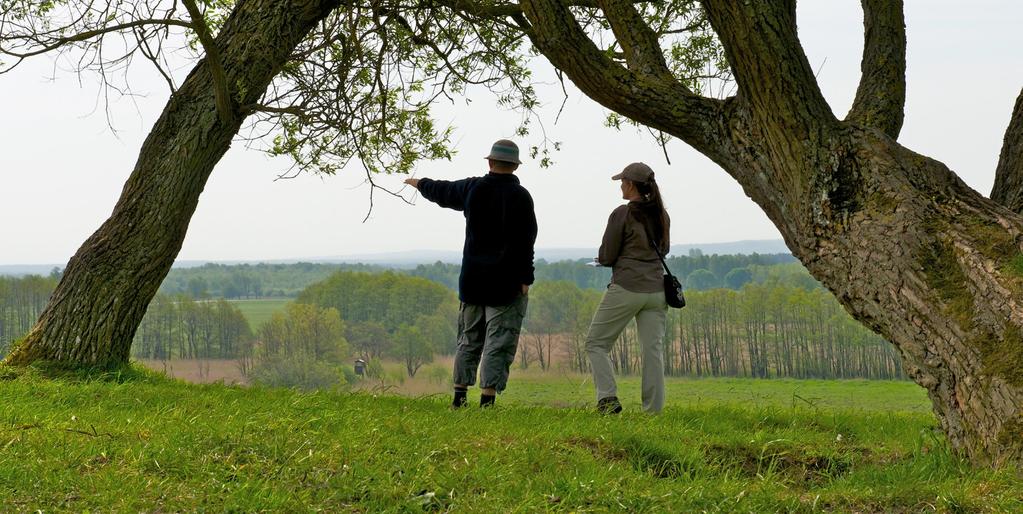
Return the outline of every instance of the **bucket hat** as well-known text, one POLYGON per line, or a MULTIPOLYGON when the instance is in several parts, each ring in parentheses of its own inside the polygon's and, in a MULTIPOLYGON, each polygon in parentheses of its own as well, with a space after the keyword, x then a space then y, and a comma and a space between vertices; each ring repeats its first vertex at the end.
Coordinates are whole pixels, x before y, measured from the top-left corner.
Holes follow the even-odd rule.
POLYGON ((505 139, 497 140, 493 145, 489 155, 485 157, 487 159, 512 163, 517 164, 521 164, 519 157, 519 150, 517 145, 512 141, 505 139))

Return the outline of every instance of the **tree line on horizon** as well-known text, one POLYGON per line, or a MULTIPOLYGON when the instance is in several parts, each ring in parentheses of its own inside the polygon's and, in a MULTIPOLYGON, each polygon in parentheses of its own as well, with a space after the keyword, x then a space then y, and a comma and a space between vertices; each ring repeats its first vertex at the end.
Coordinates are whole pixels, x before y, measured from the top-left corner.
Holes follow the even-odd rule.
MULTIPOLYGON (((145 359, 239 359, 246 375, 273 372, 284 376, 301 367, 320 378, 313 383, 322 383, 329 370, 357 356, 372 362, 384 358, 400 361, 410 377, 437 355, 454 353, 458 303, 453 291, 429 275, 456 272, 458 267, 437 262, 408 272, 380 269, 376 272, 338 271, 300 291, 295 302, 261 326, 252 327, 237 306, 223 299, 197 299, 187 294, 157 294, 136 334, 132 356, 145 359)), ((714 269, 728 277, 743 271, 743 282, 732 287, 688 292, 690 306, 680 311, 670 309, 665 342, 666 373, 677 376, 708 376, 905 379, 895 348, 880 337, 853 321, 826 290, 797 263, 763 264, 765 256, 732 257, 691 255, 676 262, 679 270, 692 273, 714 269)), ((584 346, 589 321, 601 298, 600 271, 580 262, 539 263, 543 275, 572 277, 570 281, 539 278, 531 293, 518 358, 519 367, 537 366, 545 370, 559 365, 580 373, 589 371, 584 346)), ((57 282, 55 276, 0 279, 0 346, 21 336, 29 328, 57 282)), ((621 374, 637 373, 639 353, 634 332, 630 327, 612 350, 612 361, 621 374)), ((275 265, 288 274, 292 266, 307 274, 323 272, 319 265, 275 265)), ((230 277, 230 267, 218 265, 211 268, 230 277)))
POLYGON ((259 326, 251 327, 237 306, 223 299, 211 300, 195 299, 186 294, 168 295, 158 294, 144 317, 133 346, 133 357, 163 361, 178 358, 205 361, 224 358, 237 359, 241 372, 253 382, 273 386, 292 386, 308 389, 326 388, 353 380, 349 361, 356 356, 378 363, 369 373, 382 373, 378 360, 385 358, 401 361, 409 377, 413 376, 438 353, 450 353, 455 336, 457 303, 454 293, 440 285, 422 278, 389 271, 378 273, 342 271, 307 287, 296 299, 259 326))
POLYGON ((50 276, 29 275, 22 277, 0 276, 0 357, 6 354, 11 344, 25 335, 32 327, 45 307, 57 283, 57 279, 55 273, 50 276))
MULTIPOLYGON (((746 284, 738 291, 723 288, 687 293, 688 304, 685 309, 668 309, 664 347, 665 373, 670 376, 703 377, 795 378, 841 379, 857 378, 902 380, 907 378, 896 350, 889 342, 854 321, 827 290, 787 281, 785 275, 774 275, 770 281, 746 284)), ((585 340, 591 318, 602 297, 599 291, 582 289, 567 281, 539 283, 530 293, 530 305, 518 354, 520 368, 537 365, 546 370, 559 354, 572 372, 589 372, 589 364, 585 349, 585 340)), ((627 375, 639 373, 641 351, 635 331, 635 323, 631 323, 612 348, 610 355, 615 371, 627 375)))
POLYGON ((194 298, 221 298, 232 299, 278 297, 283 298, 294 297, 311 284, 321 281, 339 271, 353 271, 375 273, 384 271, 389 268, 372 264, 322 263, 299 262, 284 264, 274 263, 234 264, 206 263, 200 266, 185 268, 173 268, 160 286, 159 293, 170 295, 186 294, 194 298))
MULTIPOLYGON (((186 294, 196 298, 222 298, 233 299, 269 297, 293 298, 311 284, 321 281, 339 271, 377 273, 392 271, 427 278, 456 291, 460 265, 438 261, 430 264, 420 264, 413 268, 399 268, 373 264, 323 263, 302 262, 287 264, 264 263, 254 264, 229 264, 207 263, 198 267, 172 269, 161 285, 159 292, 163 294, 186 294)), ((787 264, 803 269, 790 254, 708 255, 692 249, 687 255, 669 257, 666 261, 672 272, 684 279, 688 289, 701 290, 723 287, 738 289, 752 280, 755 268, 787 264)), ((550 262, 540 259, 535 264, 537 281, 569 280, 581 288, 601 289, 610 281, 610 268, 588 266, 585 259, 550 262)))
MULTIPOLYGON (((808 284, 820 286, 791 254, 743 254, 706 255, 698 250, 691 250, 688 255, 671 256, 666 259, 666 263, 673 274, 680 277, 686 290, 707 290, 717 288, 727 288, 737 290, 747 283, 757 280, 758 273, 763 277, 766 269, 787 264, 793 277, 798 276, 808 284)), ((588 259, 567 260, 551 262, 540 259, 534 263, 536 281, 568 281, 583 289, 605 289, 611 278, 611 268, 590 265, 588 259)), ((438 282, 456 291, 461 265, 439 262, 429 264, 420 264, 407 273, 438 282)))

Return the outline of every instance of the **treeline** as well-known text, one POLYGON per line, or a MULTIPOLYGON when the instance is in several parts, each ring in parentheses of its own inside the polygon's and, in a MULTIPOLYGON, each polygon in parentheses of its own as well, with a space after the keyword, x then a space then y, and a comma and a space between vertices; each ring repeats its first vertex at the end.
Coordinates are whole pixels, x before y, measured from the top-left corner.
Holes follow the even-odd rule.
MULTIPOLYGON (((403 362, 410 377, 438 354, 452 353, 455 346, 458 304, 453 290, 436 282, 435 272, 457 277, 457 267, 438 263, 411 271, 431 278, 392 271, 373 273, 339 271, 299 292, 296 302, 313 308, 295 307, 277 315, 263 327, 250 327, 239 308, 224 300, 197 300, 188 295, 157 294, 138 330, 133 347, 134 357, 150 359, 196 359, 239 358, 248 372, 271 365, 301 377, 317 370, 321 379, 354 354, 370 361, 389 357, 403 362)), ((824 378, 903 378, 899 356, 891 345, 853 320, 799 263, 757 265, 762 256, 728 256, 728 266, 708 264, 722 256, 687 256, 690 274, 712 268, 734 278, 736 270, 748 270, 749 278, 739 289, 688 290, 689 306, 680 311, 670 310, 665 349, 666 371, 671 375, 824 378)), ((564 367, 586 372, 585 334, 604 287, 579 287, 578 282, 593 283, 594 269, 581 263, 541 263, 536 269, 556 276, 567 275, 574 280, 539 279, 530 294, 530 304, 518 355, 520 366, 564 367)), ((31 328, 56 284, 56 277, 0 278, 0 353, 31 328)), ((640 355, 632 329, 628 329, 616 346, 612 358, 621 373, 636 372, 640 355)))
MULTIPOLYGON (((738 290, 748 283, 766 280, 768 269, 780 265, 788 266, 798 274, 800 269, 811 288, 820 286, 790 254, 714 255, 704 255, 698 251, 693 251, 689 255, 669 257, 666 262, 674 274, 681 277, 687 290, 706 290, 718 288, 728 288, 738 290)), ((603 290, 610 281, 611 272, 610 268, 590 266, 585 259, 573 261, 562 261, 550 263, 539 259, 535 264, 535 277, 537 282, 568 281, 580 288, 603 290)), ((441 262, 425 265, 419 265, 407 273, 440 283, 454 290, 457 286, 460 266, 441 262)))
POLYGON ((160 292, 164 294, 186 294, 194 298, 224 298, 293 297, 309 285, 325 279, 333 273, 341 271, 379 272, 387 269, 379 266, 363 264, 324 264, 300 262, 288 264, 222 264, 208 263, 194 268, 172 268, 160 287, 160 292))
POLYGON ((383 378, 382 357, 401 360, 408 375, 413 376, 438 353, 449 353, 455 346, 457 304, 454 294, 443 286, 424 279, 391 272, 373 274, 346 271, 336 273, 302 291, 296 301, 259 328, 256 340, 239 359, 243 373, 258 384, 315 389, 335 387, 357 379, 349 362, 353 353, 368 361, 367 376, 383 378))
MULTIPOLYGON (((211 298, 227 298, 294 297, 305 288, 324 279, 339 271, 378 273, 388 271, 426 278, 456 291, 460 265, 438 262, 407 270, 391 269, 383 266, 364 264, 328 264, 306 263, 276 264, 207 264, 191 268, 173 268, 161 285, 160 292, 167 295, 186 294, 196 299, 211 298)), ((669 257, 667 263, 674 273, 683 278, 686 288, 694 290, 705 290, 724 287, 737 290, 747 283, 756 281, 758 270, 784 264, 803 269, 790 254, 704 255, 698 251, 692 251, 689 255, 669 257)), ((585 259, 574 261, 547 262, 539 259, 535 264, 537 281, 569 281, 581 288, 603 289, 610 280, 610 268, 588 266, 585 259)))
MULTIPOLYGON (((688 292, 688 306, 681 310, 669 309, 664 349, 666 374, 678 376, 786 377, 834 379, 838 378, 905 379, 899 355, 892 345, 851 318, 829 292, 821 288, 805 288, 776 283, 746 284, 740 291, 724 289, 688 292)), ((554 355, 562 354, 570 370, 588 372, 588 360, 585 353, 585 338, 590 319, 601 298, 600 292, 583 290, 568 282, 541 283, 531 291, 525 345, 520 346, 520 363, 538 362, 541 367, 548 367, 554 355)), ((611 351, 612 362, 619 373, 632 374, 639 371, 641 354, 633 324, 622 336, 611 351)))
POLYGON ((151 304, 133 342, 133 357, 164 360, 176 358, 205 360, 223 358, 238 359, 240 370, 255 383, 309 389, 329 388, 353 379, 350 364, 353 352, 375 364, 369 371, 380 370, 379 359, 385 357, 398 360, 405 364, 407 375, 413 376, 438 353, 451 353, 454 349, 458 308, 455 294, 441 285, 421 278, 393 272, 371 273, 345 271, 334 274, 302 291, 296 300, 259 327, 250 327, 239 308, 225 300, 196 300, 187 295, 158 295, 151 304))
POLYGON ((234 305, 222 299, 214 301, 195 300, 187 295, 173 295, 157 294, 150 304, 133 340, 132 353, 133 358, 166 360, 175 359, 218 359, 237 358, 245 354, 253 342, 253 332, 242 312, 234 305))
POLYGON ((275 313, 270 320, 259 327, 259 337, 255 343, 249 346, 239 361, 242 373, 255 383, 273 387, 295 387, 306 390, 323 389, 342 385, 348 381, 344 372, 343 362, 348 358, 349 346, 344 336, 345 325, 336 309, 297 303, 289 303, 283 313, 275 313))
POLYGON ((384 357, 395 358, 403 363, 409 376, 414 376, 423 365, 432 361, 436 353, 447 354, 454 352, 457 325, 458 303, 454 293, 436 282, 395 272, 371 273, 337 272, 324 281, 311 285, 298 296, 296 302, 336 310, 344 321, 347 341, 358 354, 369 361, 384 357))
POLYGON ((44 277, 33 275, 21 277, 10 277, 0 276, 0 358, 6 355, 12 343, 25 335, 31 328, 45 307, 50 295, 57 285, 57 276, 44 277))

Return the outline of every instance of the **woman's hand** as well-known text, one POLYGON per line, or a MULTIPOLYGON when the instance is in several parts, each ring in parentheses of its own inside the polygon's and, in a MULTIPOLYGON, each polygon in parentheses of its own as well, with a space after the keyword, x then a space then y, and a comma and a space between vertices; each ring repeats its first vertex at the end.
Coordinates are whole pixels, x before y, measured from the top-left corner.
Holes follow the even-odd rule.
POLYGON ((409 178, 404 180, 405 184, 409 185, 418 190, 418 185, 420 180, 415 178, 409 178))

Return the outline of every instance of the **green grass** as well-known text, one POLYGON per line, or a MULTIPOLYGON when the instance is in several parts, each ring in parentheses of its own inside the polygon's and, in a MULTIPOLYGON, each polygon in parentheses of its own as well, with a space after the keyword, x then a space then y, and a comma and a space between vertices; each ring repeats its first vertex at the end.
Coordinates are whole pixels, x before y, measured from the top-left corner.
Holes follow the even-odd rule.
MULTIPOLYGON (((620 417, 599 417, 588 409, 535 406, 543 381, 515 383, 495 409, 449 411, 446 397, 408 398, 327 392, 301 394, 286 390, 188 385, 143 372, 93 377, 74 376, 50 379, 33 372, 0 374, 0 511, 206 511, 507 512, 511 511, 738 512, 1007 512, 1023 510, 1023 489, 1014 472, 973 469, 946 449, 931 413, 891 409, 888 398, 916 404, 920 396, 899 390, 902 384, 883 383, 879 388, 857 382, 799 384, 794 381, 704 380, 671 383, 672 402, 661 417, 643 415, 632 403, 620 417), (885 391, 876 409, 844 406, 865 391, 885 391), (793 386, 818 397, 816 407, 790 398, 793 386)), ((545 385, 566 398, 580 393, 554 380, 545 385)), ((635 393, 635 380, 625 380, 622 397, 635 393)))
POLYGON ((1023 254, 1018 254, 1011 258, 1006 266, 1006 268, 1010 274, 1018 278, 1023 277, 1023 254))
MULTIPOLYGON (((671 378, 666 383, 668 405, 680 407, 704 407, 727 404, 739 407, 776 407, 817 409, 881 411, 930 414, 931 404, 924 389, 909 381, 835 380, 807 380, 785 379, 756 380, 736 378, 715 378, 711 379, 671 378)), ((532 405, 547 405, 563 407, 583 407, 595 404, 594 387, 588 375, 567 375, 544 377, 535 375, 519 376, 513 370, 509 388, 504 395, 505 399, 532 405)), ((619 380, 619 396, 626 407, 640 408, 640 381, 633 376, 619 380)))
POLYGON ((286 304, 290 303, 293 300, 287 299, 275 299, 229 300, 230 303, 239 308, 248 321, 250 327, 254 332, 259 330, 260 326, 267 321, 269 321, 274 313, 283 311, 286 304))

